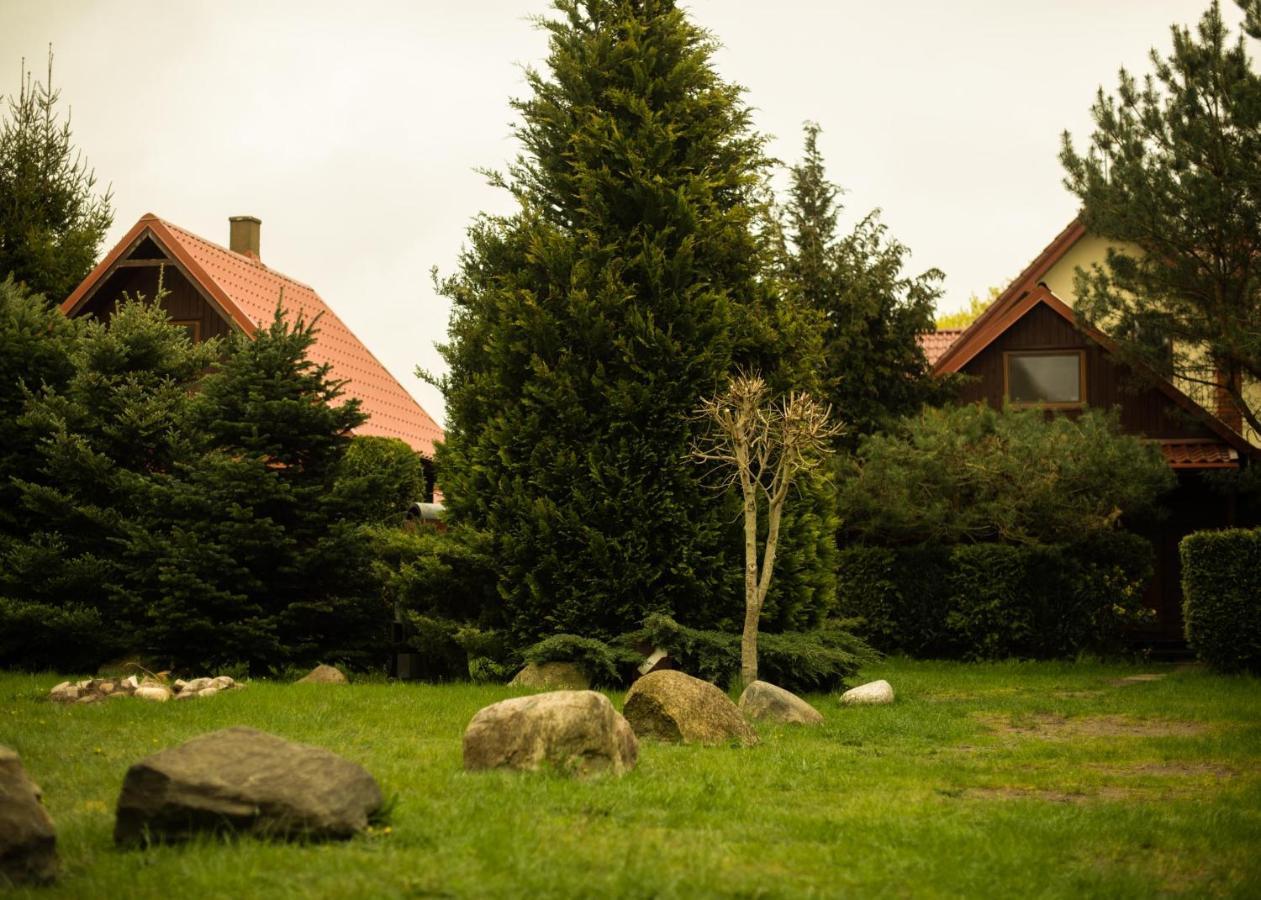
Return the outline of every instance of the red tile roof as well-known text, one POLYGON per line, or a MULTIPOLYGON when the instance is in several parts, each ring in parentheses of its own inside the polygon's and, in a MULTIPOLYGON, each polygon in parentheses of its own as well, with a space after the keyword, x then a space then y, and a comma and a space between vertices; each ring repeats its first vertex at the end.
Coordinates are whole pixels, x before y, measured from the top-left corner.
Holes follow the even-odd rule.
POLYGON ((271 323, 278 302, 291 317, 301 316, 309 322, 319 316, 315 341, 309 356, 316 362, 329 364, 334 378, 347 381, 346 394, 358 398, 369 418, 355 433, 400 438, 416 450, 432 459, 435 441, 442 440, 444 432, 311 287, 271 269, 252 256, 236 253, 150 214, 143 217, 62 305, 62 311, 71 315, 96 285, 147 233, 154 237, 236 327, 250 335, 271 323))
POLYGON ((1162 452, 1171 468, 1178 469, 1230 468, 1239 468, 1239 454, 1235 449, 1223 443, 1210 440, 1164 440, 1160 442, 1162 452))
POLYGON ((955 342, 965 329, 939 329, 933 332, 924 333, 919 336, 919 342, 925 353, 929 365, 933 366, 955 342))

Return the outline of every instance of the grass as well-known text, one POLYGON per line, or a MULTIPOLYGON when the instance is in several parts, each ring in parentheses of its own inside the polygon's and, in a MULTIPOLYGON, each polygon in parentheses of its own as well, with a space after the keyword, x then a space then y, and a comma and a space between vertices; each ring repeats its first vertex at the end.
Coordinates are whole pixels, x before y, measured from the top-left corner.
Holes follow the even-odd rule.
POLYGON ((761 746, 705 748, 644 743, 637 770, 623 778, 574 782, 549 774, 463 773, 459 735, 477 708, 516 693, 505 686, 357 684, 347 688, 254 682, 247 690, 198 701, 158 705, 129 700, 63 708, 42 700, 58 676, 0 675, 0 742, 19 750, 58 826, 64 874, 54 888, 16 892, 17 897, 682 897, 937 896, 1044 897, 1261 896, 1261 681, 1215 676, 1198 669, 1085 663, 968 665, 890 660, 862 674, 892 681, 899 698, 891 707, 841 708, 834 696, 811 697, 827 719, 815 730, 761 728, 761 746), (111 843, 113 806, 127 765, 149 752, 237 723, 331 748, 368 768, 396 802, 388 824, 345 844, 301 845, 210 839, 181 846, 119 851, 111 843), (1163 673, 1161 680, 1120 682, 1137 673, 1163 673))

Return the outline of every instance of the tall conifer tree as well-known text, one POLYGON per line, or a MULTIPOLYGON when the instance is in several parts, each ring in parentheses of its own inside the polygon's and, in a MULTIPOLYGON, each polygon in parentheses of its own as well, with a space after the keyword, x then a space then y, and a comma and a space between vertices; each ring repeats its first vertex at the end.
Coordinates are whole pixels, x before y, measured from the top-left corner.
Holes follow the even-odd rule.
POLYGON ((439 476, 454 520, 487 529, 496 537, 507 623, 518 641, 557 631, 607 637, 636 627, 649 611, 666 611, 689 623, 729 625, 739 617, 741 563, 731 501, 702 484, 703 471, 687 459, 699 397, 714 393, 734 365, 766 359, 768 317, 758 276, 765 257, 754 227, 766 159, 738 87, 721 81, 712 67, 713 39, 688 21, 672 0, 557 0, 558 17, 541 23, 551 36, 547 71, 527 74, 532 96, 516 102, 523 154, 496 182, 513 193, 520 206, 510 217, 483 217, 473 226, 459 273, 442 285, 454 303, 446 361, 447 441, 439 452, 439 476))

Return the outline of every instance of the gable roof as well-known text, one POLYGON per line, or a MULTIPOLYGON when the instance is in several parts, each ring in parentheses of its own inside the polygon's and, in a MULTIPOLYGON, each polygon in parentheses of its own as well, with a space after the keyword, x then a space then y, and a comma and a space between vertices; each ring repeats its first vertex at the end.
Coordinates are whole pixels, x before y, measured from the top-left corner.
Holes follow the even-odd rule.
MULTIPOLYGON (((933 367, 935 375, 958 372, 1001 335, 1037 306, 1044 305, 1063 318, 1078 331, 1101 346, 1108 353, 1117 355, 1118 347, 1114 341, 1098 329, 1078 321, 1071 307, 1053 293, 1040 279, 1087 233, 1079 220, 1074 220, 1048 245, 976 321, 966 329, 937 360, 933 367)), ((1247 440, 1165 378, 1150 370, 1143 371, 1157 389, 1176 405, 1200 421, 1226 444, 1243 455, 1254 456, 1258 451, 1247 440)))
POLYGON ((251 336, 272 322, 278 302, 293 319, 299 316, 310 322, 319 316, 315 341, 308 354, 314 362, 330 365, 333 378, 346 381, 345 394, 358 398, 370 419, 354 431, 358 434, 400 438, 425 456, 433 458, 434 442, 442 440, 443 430, 340 319, 311 287, 264 266, 257 258, 229 250, 151 214, 144 215, 60 306, 62 312, 70 317, 86 303, 110 274, 145 240, 151 238, 206 299, 235 329, 251 336))

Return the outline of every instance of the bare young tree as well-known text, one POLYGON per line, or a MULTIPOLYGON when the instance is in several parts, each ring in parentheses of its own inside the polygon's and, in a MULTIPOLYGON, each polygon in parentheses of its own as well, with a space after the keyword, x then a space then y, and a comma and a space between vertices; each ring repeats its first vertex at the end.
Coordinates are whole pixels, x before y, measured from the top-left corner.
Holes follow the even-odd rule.
POLYGON ((745 617, 741 647, 741 678, 746 685, 757 680, 758 664, 757 649, 759 620, 772 578, 782 513, 795 477, 819 466, 832 449, 831 439, 842 432, 842 425, 831 421, 831 409, 804 392, 795 392, 774 401, 761 375, 740 373, 732 377, 725 391, 702 401, 697 413, 712 426, 693 446, 693 457, 716 465, 724 473, 719 487, 727 489, 738 484, 742 492, 745 539, 745 617), (759 564, 758 539, 759 513, 765 502, 767 530, 759 564))

